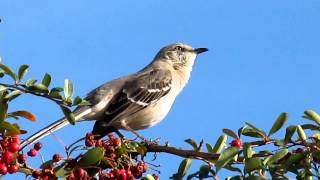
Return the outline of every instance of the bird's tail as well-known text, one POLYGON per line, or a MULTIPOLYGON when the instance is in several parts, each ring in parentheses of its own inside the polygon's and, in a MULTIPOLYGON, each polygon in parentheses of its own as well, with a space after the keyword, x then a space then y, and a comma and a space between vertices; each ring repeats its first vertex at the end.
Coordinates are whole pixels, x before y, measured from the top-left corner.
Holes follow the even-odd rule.
MULTIPOLYGON (((61 128, 69 124, 69 121, 66 119, 68 118, 63 118, 56 121, 44 128, 40 130, 26 139, 21 142, 21 150, 30 144, 31 144, 37 141, 61 128)), ((87 110, 75 112, 75 120, 78 121, 84 116, 90 112, 91 112, 91 109, 85 109, 87 110)))

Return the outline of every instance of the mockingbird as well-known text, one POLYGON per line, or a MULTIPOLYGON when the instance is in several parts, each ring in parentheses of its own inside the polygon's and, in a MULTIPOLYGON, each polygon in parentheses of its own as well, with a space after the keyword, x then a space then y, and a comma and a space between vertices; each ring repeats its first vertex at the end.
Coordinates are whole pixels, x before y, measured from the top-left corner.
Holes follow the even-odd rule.
MULTIPOLYGON (((87 106, 80 106, 74 110, 76 122, 88 120, 96 120, 92 132, 95 135, 101 138, 111 132, 117 131, 120 129, 130 131, 137 135, 135 131, 153 126, 161 121, 168 113, 176 97, 188 82, 193 65, 197 55, 208 50, 207 48, 193 48, 187 44, 179 43, 175 43, 162 48, 157 54, 152 62, 144 68, 136 73, 113 80, 104 84, 90 92, 85 99, 91 104, 87 106)), ((39 131, 22 142, 22 148, 69 124, 67 118, 62 118, 39 131)))

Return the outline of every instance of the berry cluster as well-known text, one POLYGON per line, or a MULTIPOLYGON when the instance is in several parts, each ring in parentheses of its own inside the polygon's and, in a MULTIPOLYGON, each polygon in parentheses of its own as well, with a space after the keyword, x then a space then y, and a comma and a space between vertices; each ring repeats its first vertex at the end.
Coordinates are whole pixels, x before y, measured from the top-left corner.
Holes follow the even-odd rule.
MULTIPOLYGON (((138 160, 137 153, 132 153, 131 151, 127 151, 126 147, 127 148, 129 141, 118 138, 111 134, 108 135, 108 138, 104 139, 96 140, 93 134, 89 133, 90 134, 86 134, 85 141, 85 149, 98 148, 96 147, 103 148, 104 154, 103 161, 93 166, 83 167, 78 164, 80 155, 74 159, 69 156, 67 158, 63 158, 60 154, 54 154, 52 158, 46 166, 39 170, 33 169, 32 172, 32 177, 35 179, 53 179, 57 178, 55 173, 62 163, 64 167, 69 172, 66 178, 68 180, 103 179, 101 180, 132 180, 141 178, 148 168, 147 164, 143 160, 138 160)), ((27 154, 30 156, 35 156, 39 150, 43 146, 39 143, 36 143, 33 148, 29 150, 27 154)), ((156 180, 159 178, 155 175, 153 175, 156 180)))
MULTIPOLYGON (((88 132, 85 139, 85 145, 88 147, 100 147, 104 148, 105 152, 105 160, 108 161, 108 166, 104 167, 100 167, 101 169, 99 173, 99 179, 110 180, 131 180, 141 178, 143 174, 147 171, 148 167, 142 160, 134 164, 133 162, 121 157, 122 155, 116 152, 124 142, 119 138, 115 137, 113 134, 109 134, 107 140, 95 140, 94 135, 88 132)), ((81 179, 85 179, 89 176, 86 170, 81 168, 77 168, 74 172, 67 177, 68 180, 81 179)))
POLYGON ((26 162, 27 156, 23 154, 19 154, 18 152, 20 149, 20 139, 19 135, 15 135, 11 136, 2 136, 1 140, 0 141, 0 175, 4 175, 8 173, 12 174, 17 172, 19 170, 20 166, 24 164, 26 162))

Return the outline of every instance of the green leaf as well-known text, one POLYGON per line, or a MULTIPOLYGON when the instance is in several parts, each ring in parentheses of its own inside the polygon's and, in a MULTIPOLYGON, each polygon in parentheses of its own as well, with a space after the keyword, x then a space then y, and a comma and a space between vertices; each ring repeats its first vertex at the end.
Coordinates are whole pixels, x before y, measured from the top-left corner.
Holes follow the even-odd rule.
POLYGON ((1 97, 0 102, 0 123, 4 122, 5 118, 6 120, 7 115, 8 105, 6 101, 4 101, 1 97))
POLYGON ((38 92, 45 93, 47 94, 49 91, 46 85, 39 83, 38 84, 34 84, 30 86, 29 87, 30 90, 38 92))
POLYGON ((261 138, 265 138, 264 134, 260 133, 260 132, 255 130, 255 129, 248 128, 244 128, 242 131, 242 135, 248 136, 251 137, 261 138))
POLYGON ((68 108, 61 106, 60 107, 62 110, 65 116, 69 122, 70 124, 75 125, 75 120, 76 122, 75 117, 72 111, 68 108))
POLYGON ((67 168, 63 166, 59 166, 54 169, 54 173, 57 177, 62 178, 64 178, 71 174, 71 172, 74 170, 71 168, 67 168))
POLYGON ((58 99, 62 99, 62 97, 60 93, 61 92, 53 88, 50 92, 49 95, 50 97, 58 99))
POLYGON ((234 167, 230 165, 226 165, 225 167, 224 165, 224 168, 230 171, 236 172, 240 172, 238 173, 242 174, 242 172, 240 168, 234 167))
POLYGON ((243 153, 245 158, 251 158, 253 154, 253 153, 250 143, 244 143, 243 146, 243 153))
POLYGON ((314 111, 312 110, 307 110, 303 113, 308 117, 308 119, 312 120, 318 124, 316 125, 320 125, 320 115, 314 111))
POLYGON ((53 160, 49 160, 47 161, 42 164, 41 164, 40 168, 43 169, 51 168, 53 165, 53 160))
POLYGON ((255 176, 251 175, 253 176, 249 176, 244 179, 246 180, 266 180, 266 179, 260 176, 255 176))
POLYGON ((262 169, 264 168, 262 163, 259 157, 255 157, 251 158, 245 159, 245 172, 248 173, 255 170, 262 169))
POLYGON ((96 147, 95 148, 88 150, 80 159, 77 164, 81 167, 86 167, 94 165, 98 163, 104 156, 104 148, 96 147))
POLYGON ((216 167, 216 172, 217 172, 222 168, 228 164, 238 153, 238 149, 234 147, 229 147, 223 151, 217 161, 215 165, 216 167))
POLYGON ((0 131, 6 130, 7 131, 6 134, 9 135, 15 135, 20 134, 20 129, 16 126, 15 125, 5 121, 4 121, 0 123, 0 131))
POLYGON ((291 138, 295 132, 297 128, 297 126, 293 125, 289 126, 286 128, 286 130, 284 142, 286 144, 290 142, 291 140, 291 138))
POLYGON ((198 146, 196 142, 192 139, 186 139, 185 142, 186 142, 192 146, 195 151, 199 150, 198 149, 198 146))
POLYGON ((207 143, 206 144, 207 152, 210 153, 214 153, 213 150, 213 148, 211 144, 207 143))
POLYGON ((33 86, 37 81, 38 80, 31 79, 31 78, 27 80, 25 84, 26 84, 27 87, 33 86))
POLYGON ((307 137, 304 131, 300 125, 297 125, 297 129, 298 135, 302 141, 304 141, 308 138, 307 137))
POLYGON ((155 180, 154 176, 153 176, 150 174, 147 175, 140 180, 155 180))
POLYGON ((238 136, 240 139, 243 129, 246 127, 242 127, 238 129, 237 134, 238 132, 238 136))
POLYGON ((277 119, 270 130, 268 134, 268 136, 270 136, 276 132, 283 127, 283 126, 287 120, 288 118, 288 113, 281 113, 278 117, 277 119))
POLYGON ((82 101, 82 99, 78 96, 76 96, 73 101, 73 105, 77 105, 81 103, 82 101))
POLYGON ((43 78, 42 80, 42 84, 47 87, 49 87, 49 86, 51 82, 51 78, 50 74, 46 73, 43 78))
POLYGON ((304 124, 300 126, 304 129, 307 129, 315 131, 320 131, 320 127, 316 125, 310 124, 304 124))
POLYGON ((248 122, 244 123, 256 131, 260 133, 259 134, 263 135, 263 137, 266 137, 266 133, 260 129, 251 124, 251 123, 248 122))
POLYGON ((181 162, 179 166, 178 173, 176 175, 181 178, 184 177, 191 165, 192 161, 192 159, 188 158, 185 159, 181 162))
POLYGON ((238 139, 239 138, 237 134, 231 130, 226 128, 224 128, 223 131, 224 133, 236 139, 238 139))
POLYGON ((306 155, 305 153, 298 153, 294 154, 291 154, 285 163, 280 166, 283 166, 283 168, 287 168, 287 169, 292 166, 298 162, 303 159, 305 159, 306 155))
POLYGON ((5 65, 0 63, 0 68, 8 75, 15 81, 17 81, 17 76, 14 72, 14 71, 9 68, 9 67, 5 65))
POLYGON ((226 144, 227 140, 227 136, 225 135, 221 135, 218 139, 214 147, 213 148, 211 153, 220 153, 223 148, 226 144))
POLYGON ((18 80, 21 81, 27 72, 29 67, 29 65, 25 64, 21 66, 20 67, 18 71, 18 80))
POLYGON ((73 84, 71 80, 66 79, 64 82, 64 94, 66 99, 72 98, 73 94, 73 84))
POLYGON ((275 162, 276 162, 282 158, 287 155, 288 151, 288 149, 283 149, 279 151, 273 155, 268 159, 269 160, 265 162, 269 165, 270 165, 275 162))
POLYGON ((7 87, 0 85, 0 92, 7 90, 7 87))
POLYGON ((87 101, 83 99, 78 96, 76 96, 73 101, 73 105, 83 106, 85 105, 89 105, 91 104, 87 101))
POLYGON ((20 172, 26 175, 31 175, 32 174, 32 170, 29 168, 20 167, 18 171, 19 172, 20 172))
POLYGON ((199 169, 199 179, 207 178, 209 174, 211 167, 207 165, 201 165, 201 167, 199 169))
POLYGON ((23 93, 19 90, 16 90, 9 93, 10 94, 5 95, 4 99, 11 101, 12 100, 17 97, 21 95, 23 93))

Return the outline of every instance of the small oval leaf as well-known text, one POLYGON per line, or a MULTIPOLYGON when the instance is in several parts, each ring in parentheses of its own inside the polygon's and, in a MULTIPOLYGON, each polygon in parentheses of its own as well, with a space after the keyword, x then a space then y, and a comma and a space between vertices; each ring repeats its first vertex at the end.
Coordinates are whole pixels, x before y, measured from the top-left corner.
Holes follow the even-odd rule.
POLYGON ((286 128, 286 130, 284 142, 286 144, 290 142, 291 140, 291 138, 295 132, 297 128, 297 126, 293 125, 289 126, 286 128))
POLYGON ((255 157, 251 158, 245 159, 245 172, 248 173, 254 170, 263 169, 263 165, 261 159, 258 157, 255 157))
POLYGON ((197 151, 198 147, 197 143, 192 139, 186 139, 185 142, 186 142, 192 146, 195 151, 197 151))
POLYGON ((0 63, 0 68, 8 75, 15 81, 17 81, 17 76, 12 69, 11 69, 7 66, 5 65, 0 63))
POLYGON ((226 146, 227 138, 227 136, 225 135, 221 135, 218 139, 214 147, 213 148, 211 153, 220 153, 223 148, 224 147, 226 146))
POLYGON ((23 93, 19 90, 15 90, 9 93, 10 94, 5 95, 4 99, 5 99, 10 101, 21 95, 23 93))
POLYGON ((226 128, 224 128, 223 131, 224 133, 236 139, 238 139, 239 138, 237 134, 231 130, 226 128))
POLYGON ((64 82, 64 91, 65 99, 67 99, 72 98, 73 94, 73 84, 71 80, 66 79, 64 82))
POLYGON ((25 64, 21 66, 20 67, 18 71, 18 80, 21 81, 27 72, 29 67, 29 65, 25 64))
POLYGON ((222 152, 217 161, 215 165, 216 167, 216 172, 217 172, 222 168, 228 164, 238 153, 238 149, 234 147, 230 146, 232 147, 229 147, 222 152))
POLYGON ((269 165, 277 161, 282 158, 286 155, 287 155, 288 151, 288 149, 283 149, 279 151, 270 157, 266 163, 269 165))
POLYGON ((51 82, 51 78, 50 74, 46 73, 43 78, 42 80, 42 84, 47 87, 49 87, 49 86, 51 82))
POLYGON ((287 120, 288 118, 288 113, 284 113, 286 112, 280 114, 270 130, 268 134, 268 136, 270 136, 276 132, 283 127, 283 126, 287 120))
POLYGON ((304 141, 308 138, 307 137, 304 131, 300 125, 297 125, 298 136, 299 136, 302 141, 304 141))
POLYGON ((65 116, 66 117, 70 124, 75 125, 75 117, 72 111, 68 108, 61 106, 60 106, 65 116))
POLYGON ((104 156, 104 149, 99 147, 95 147, 95 148, 88 150, 80 159, 77 164, 81 167, 86 167, 94 165, 100 161, 104 156))
POLYGON ((248 143, 244 143, 243 148, 243 153, 245 158, 251 158, 253 154, 253 151, 251 145, 248 143))
POLYGON ((181 178, 184 177, 191 165, 192 161, 192 159, 188 158, 185 159, 181 162, 179 166, 178 173, 176 175, 181 178))
POLYGON ((0 99, 0 123, 1 123, 6 119, 7 115, 8 106, 7 102, 2 99, 0 99))
POLYGON ((314 111, 312 110, 307 110, 303 113, 308 117, 308 119, 312 120, 318 124, 316 125, 320 125, 320 115, 314 111))

